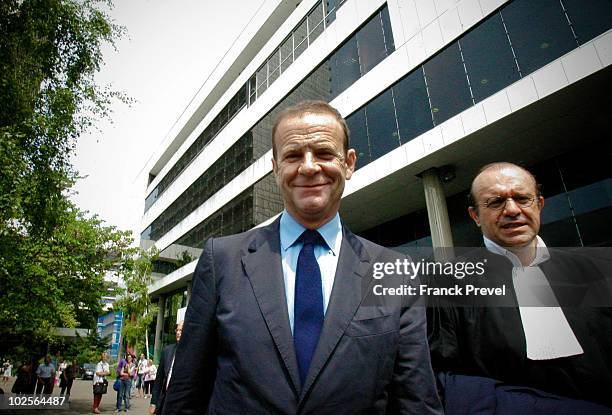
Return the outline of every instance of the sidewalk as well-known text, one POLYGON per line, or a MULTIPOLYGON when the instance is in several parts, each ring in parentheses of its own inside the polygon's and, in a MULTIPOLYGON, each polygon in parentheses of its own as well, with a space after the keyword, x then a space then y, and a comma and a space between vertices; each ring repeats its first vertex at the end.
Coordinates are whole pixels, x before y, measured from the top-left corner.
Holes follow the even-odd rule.
MULTIPOLYGON (((69 408, 68 410, 8 410, 0 410, 0 415, 26 415, 30 414, 41 415, 62 415, 85 414, 92 414, 93 395, 92 388, 92 380, 87 380, 75 379, 71 393, 69 408)), ((109 379, 108 393, 102 397, 101 405, 99 409, 102 414, 113 414, 116 408, 117 393, 112 389, 113 379, 109 379)), ((130 406, 129 415, 144 415, 148 414, 149 398, 145 399, 135 397, 130 399, 130 406)), ((6 385, 2 384, 1 386, 7 396, 12 395, 10 391, 15 380, 14 376, 6 385)), ((59 396, 60 388, 55 385, 52 396, 59 396)), ((122 412, 119 414, 126 414, 122 412)))

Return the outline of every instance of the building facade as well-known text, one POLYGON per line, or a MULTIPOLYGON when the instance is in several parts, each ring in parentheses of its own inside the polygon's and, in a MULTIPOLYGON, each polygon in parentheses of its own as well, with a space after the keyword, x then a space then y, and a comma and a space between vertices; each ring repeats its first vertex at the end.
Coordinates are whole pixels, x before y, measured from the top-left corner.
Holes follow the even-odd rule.
POLYGON ((467 215, 466 197, 471 179, 480 166, 493 161, 514 161, 531 169, 543 186, 546 205, 543 213, 541 234, 550 246, 612 246, 612 185, 611 102, 605 88, 612 80, 612 3, 605 0, 268 0, 263 4, 190 105, 148 165, 149 179, 142 222, 141 246, 156 246, 161 252, 150 294, 159 305, 155 339, 156 351, 173 337, 175 312, 188 303, 192 273, 205 239, 244 231, 273 220, 283 207, 272 173, 271 128, 279 111, 306 98, 328 101, 348 120, 351 145, 358 153, 357 170, 344 191, 341 219, 355 232, 380 244, 414 254, 433 247, 472 246, 481 244, 480 234, 467 215))
POLYGON ((109 348, 107 351, 112 360, 113 361, 117 361, 120 347, 121 336, 121 332, 123 324, 123 311, 111 311, 98 317, 97 322, 97 334, 102 338, 110 338, 109 348))

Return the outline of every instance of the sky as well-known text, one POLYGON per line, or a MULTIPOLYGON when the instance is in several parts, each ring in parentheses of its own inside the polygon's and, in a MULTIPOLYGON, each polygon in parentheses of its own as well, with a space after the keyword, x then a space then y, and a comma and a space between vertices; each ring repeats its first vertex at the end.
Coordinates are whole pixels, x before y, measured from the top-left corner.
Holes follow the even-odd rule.
POLYGON ((126 27, 128 33, 116 44, 117 52, 111 47, 103 48, 105 64, 96 78, 98 85, 110 85, 136 101, 129 106, 120 102, 113 102, 111 119, 98 122, 96 129, 79 138, 72 162, 82 178, 74 185, 72 199, 80 209, 96 214, 108 224, 123 230, 133 230, 135 239, 140 232, 140 220, 143 213, 147 172, 142 169, 222 57, 265 0, 233 0, 220 2, 211 0, 115 0, 115 7, 110 13, 116 23, 126 27))

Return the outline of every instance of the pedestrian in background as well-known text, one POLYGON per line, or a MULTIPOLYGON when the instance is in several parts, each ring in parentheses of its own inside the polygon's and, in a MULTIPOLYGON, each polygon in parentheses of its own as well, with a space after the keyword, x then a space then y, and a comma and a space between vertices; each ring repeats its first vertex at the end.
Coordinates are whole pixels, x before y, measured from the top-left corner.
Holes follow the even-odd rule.
POLYGON ((182 335, 183 321, 180 321, 177 325, 175 335, 176 341, 177 343, 168 345, 163 349, 158 369, 156 372, 156 378, 151 393, 151 397, 149 409, 149 415, 162 415, 165 398, 167 390, 172 374, 172 370, 174 363, 175 352, 177 345, 182 335))
POLYGON ((74 379, 78 374, 78 368, 79 370, 78 364, 76 358, 71 365, 67 365, 63 371, 62 371, 60 383, 61 392, 60 393, 62 396, 67 392, 66 394, 69 399, 74 379))
POLYGON ((153 384, 156 378, 157 368, 152 359, 148 359, 148 365, 145 372, 145 378, 144 376, 145 381, 144 396, 146 398, 150 398, 152 393, 153 384))
POLYGON ((101 360, 97 364, 93 379, 94 392, 93 409, 93 413, 100 414, 99 407, 102 397, 102 393, 96 393, 96 384, 102 384, 107 383, 106 376, 110 375, 110 368, 108 362, 108 355, 105 351, 101 355, 101 360))
POLYGON ((140 358, 138 362, 138 370, 137 377, 136 386, 138 390, 138 396, 143 399, 144 396, 144 379, 146 367, 148 366, 148 362, 146 358, 144 353, 141 353, 140 358))
POLYGON ((4 384, 8 383, 8 382, 12 375, 12 368, 13 368, 12 364, 10 360, 8 360, 4 362, 3 370, 4 368, 3 375, 3 382, 4 384))
POLYGON ((49 355, 45 355, 44 363, 37 368, 36 373, 38 377, 38 382, 36 388, 36 395, 42 394, 48 395, 52 394, 53 390, 55 375, 55 366, 51 363, 51 359, 49 355))
POLYGON ((122 402, 126 413, 130 407, 130 393, 132 382, 132 378, 134 374, 135 370, 135 366, 132 359, 132 357, 129 353, 126 357, 125 363, 121 369, 119 376, 120 380, 120 389, 118 394, 117 403, 117 412, 121 411, 122 402))

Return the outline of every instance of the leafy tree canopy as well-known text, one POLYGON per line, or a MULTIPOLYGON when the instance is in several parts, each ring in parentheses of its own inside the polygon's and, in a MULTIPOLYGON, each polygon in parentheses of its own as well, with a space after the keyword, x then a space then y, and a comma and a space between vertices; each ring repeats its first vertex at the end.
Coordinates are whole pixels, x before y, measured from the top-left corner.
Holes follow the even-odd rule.
POLYGON ((109 105, 113 99, 130 102, 121 94, 95 84, 94 76, 103 63, 101 48, 103 44, 112 44, 122 35, 124 29, 115 25, 104 10, 110 10, 111 1, 81 0, 2 0, 0 4, 0 287, 0 336, 13 342, 49 337, 52 326, 95 328, 95 319, 101 310, 100 300, 105 291, 103 277, 105 273, 121 271, 124 260, 133 254, 129 234, 105 225, 96 217, 82 213, 66 196, 77 176, 70 162, 78 137, 98 120, 109 115, 109 105))

